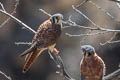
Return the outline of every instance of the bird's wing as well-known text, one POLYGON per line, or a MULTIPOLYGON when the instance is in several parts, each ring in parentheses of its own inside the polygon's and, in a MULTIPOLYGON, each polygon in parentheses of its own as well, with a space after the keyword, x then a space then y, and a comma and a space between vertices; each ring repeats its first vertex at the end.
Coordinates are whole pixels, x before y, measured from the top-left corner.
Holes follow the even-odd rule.
POLYGON ((44 24, 41 24, 36 33, 34 37, 33 38, 31 47, 25 51, 20 55, 22 57, 30 53, 34 50, 38 48, 39 46, 39 48, 43 48, 44 46, 45 41, 43 37, 44 35, 45 33, 46 35, 45 30, 48 29, 51 25, 49 20, 46 21, 42 23, 44 24))
POLYGON ((107 70, 105 69, 105 64, 104 64, 104 61, 100 57, 98 57, 98 60, 99 60, 99 67, 100 69, 99 69, 99 75, 101 75, 99 80, 103 80, 103 78, 105 74, 105 70, 107 70), (101 74, 102 74, 102 75, 101 74))
POLYGON ((20 53, 20 57, 22 57, 30 53, 34 50, 35 50, 35 45, 36 47, 37 42, 34 42, 29 49, 28 49, 21 54, 20 53))
POLYGON ((82 75, 82 68, 83 58, 80 62, 80 74, 81 80, 86 80, 85 76, 82 75))
POLYGON ((52 24, 50 20, 47 20, 44 22, 39 26, 35 35, 33 38, 32 43, 36 41, 37 41, 38 37, 40 39, 38 40, 43 40, 45 34, 47 34, 46 30, 47 32, 49 28, 50 29, 52 26, 52 24))
POLYGON ((57 38, 54 36, 58 33, 55 34, 55 33, 52 27, 53 26, 50 20, 49 19, 47 20, 44 22, 42 22, 44 23, 40 25, 32 41, 33 44, 36 40, 38 43, 39 44, 37 46, 40 48, 49 47, 49 46, 54 44, 55 43, 57 38), (39 42, 41 42, 41 40, 43 44, 40 44, 39 42))
POLYGON ((86 80, 85 75, 84 77, 81 73, 80 77, 81 75, 81 80, 86 80))

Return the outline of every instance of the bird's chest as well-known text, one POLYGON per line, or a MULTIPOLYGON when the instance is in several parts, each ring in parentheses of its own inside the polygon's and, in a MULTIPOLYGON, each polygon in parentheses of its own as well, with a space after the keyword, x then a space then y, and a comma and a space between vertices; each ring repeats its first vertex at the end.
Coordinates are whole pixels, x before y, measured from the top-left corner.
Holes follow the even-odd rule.
POLYGON ((85 76, 91 77, 96 76, 99 72, 100 71, 99 68, 100 70, 99 66, 100 68, 98 61, 95 59, 89 59, 91 60, 84 59, 82 64, 81 67, 82 74, 85 76))
POLYGON ((59 25, 53 25, 52 28, 48 28, 48 30, 46 30, 46 34, 42 37, 48 37, 49 39, 56 40, 60 37, 61 33, 61 26, 59 25))
POLYGON ((40 35, 36 37, 41 41, 43 41, 43 43, 45 46, 43 47, 45 47, 55 44, 53 43, 57 43, 56 42, 60 36, 61 32, 61 26, 59 25, 53 25, 53 26, 46 29, 44 29, 40 30, 39 34, 37 35, 40 35))

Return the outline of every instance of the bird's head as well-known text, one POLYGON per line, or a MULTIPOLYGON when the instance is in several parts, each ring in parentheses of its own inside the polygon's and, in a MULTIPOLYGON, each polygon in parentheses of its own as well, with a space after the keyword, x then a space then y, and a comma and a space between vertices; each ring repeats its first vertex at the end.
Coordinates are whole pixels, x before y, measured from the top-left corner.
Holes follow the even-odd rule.
POLYGON ((95 54, 95 50, 94 47, 93 47, 90 45, 84 45, 82 46, 81 47, 81 48, 85 57, 90 57, 94 55, 95 54))
POLYGON ((63 15, 59 13, 52 15, 50 18, 53 24, 62 24, 63 15))

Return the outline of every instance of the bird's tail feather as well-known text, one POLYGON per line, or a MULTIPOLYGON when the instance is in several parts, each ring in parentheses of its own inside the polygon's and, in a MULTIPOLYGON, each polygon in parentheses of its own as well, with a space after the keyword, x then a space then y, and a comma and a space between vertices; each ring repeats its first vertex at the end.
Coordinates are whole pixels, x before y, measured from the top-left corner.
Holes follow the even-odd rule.
POLYGON ((33 51, 29 54, 28 54, 26 59, 25 62, 23 69, 23 73, 27 72, 36 59, 42 52, 44 50, 35 50, 33 51))

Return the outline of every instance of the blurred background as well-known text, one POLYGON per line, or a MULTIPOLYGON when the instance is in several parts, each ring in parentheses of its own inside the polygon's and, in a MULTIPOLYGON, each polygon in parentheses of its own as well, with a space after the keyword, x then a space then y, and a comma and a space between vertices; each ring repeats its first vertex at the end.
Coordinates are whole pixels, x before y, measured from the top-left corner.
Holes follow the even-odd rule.
MULTIPOLYGON (((62 78, 58 78, 61 76, 55 74, 56 70, 56 66, 54 62, 50 58, 46 51, 42 53, 42 54, 36 61, 32 66, 30 70, 25 74, 22 73, 22 70, 24 62, 24 58, 19 58, 19 55, 30 46, 26 45, 18 45, 20 46, 15 45, 15 42, 31 42, 34 35, 34 34, 26 30, 22 29, 21 30, 22 26, 21 26, 12 20, 10 20, 7 24, 0 28, 0 70, 7 74, 7 75, 11 76, 12 80, 63 80, 62 78)), ((82 53, 80 47, 82 45, 89 44, 95 47, 96 51, 98 54, 104 61, 106 65, 106 75, 118 69, 118 67, 120 60, 120 51, 119 46, 120 48, 120 43, 110 44, 106 44, 108 45, 101 46, 100 43, 110 39, 113 35, 112 33, 108 33, 100 35, 89 36, 85 37, 84 36, 80 37, 69 37, 65 35, 66 32, 72 34, 81 34, 89 32, 90 31, 81 28, 75 27, 70 27, 72 28, 67 28, 63 29, 62 34, 60 38, 57 43, 56 48, 60 51, 60 55, 64 62, 65 67, 67 71, 74 79, 79 80, 80 78, 80 66, 79 64, 82 57, 82 53)), ((76 5, 80 4, 83 0, 20 0, 19 4, 17 8, 16 13, 17 14, 13 15, 28 25, 36 31, 38 27, 41 23, 49 18, 48 16, 38 10, 39 9, 41 8, 51 14, 58 13, 62 13, 64 16, 64 20, 68 20, 69 16, 72 15, 71 19, 81 26, 94 26, 80 14, 76 12, 72 9, 72 5, 76 5)), ((103 12, 102 12, 90 3, 86 3, 82 6, 78 8, 80 10, 99 26, 103 26, 104 28, 115 29, 120 29, 120 24, 116 22, 108 16, 103 12)), ((120 20, 120 11, 114 2, 111 2, 107 0, 91 0, 94 2, 110 13, 114 16, 116 20, 120 20)), ((6 10, 10 13, 11 13, 13 9, 16 2, 15 0, 0 0, 3 4, 6 10)), ((7 18, 6 16, 0 13, 0 23, 4 22, 7 18)), ((120 34, 117 34, 115 40, 119 39, 120 38, 120 34)), ((0 75, 0 80, 7 80, 2 76, 0 75)))

